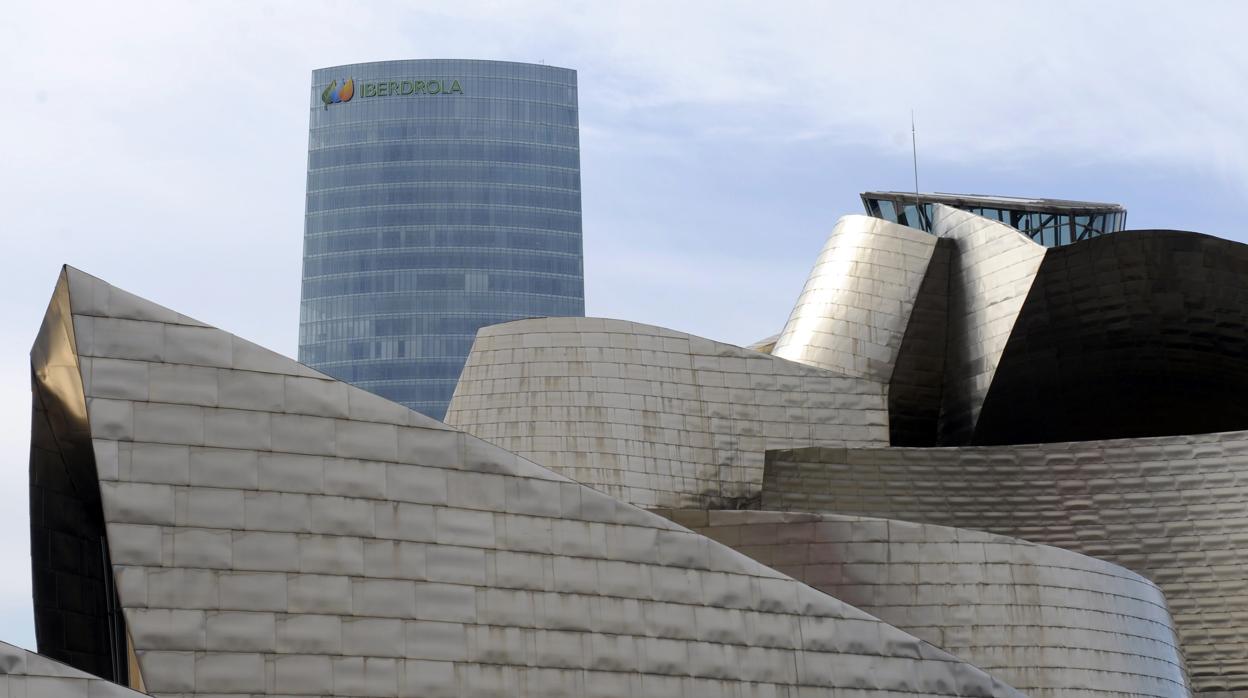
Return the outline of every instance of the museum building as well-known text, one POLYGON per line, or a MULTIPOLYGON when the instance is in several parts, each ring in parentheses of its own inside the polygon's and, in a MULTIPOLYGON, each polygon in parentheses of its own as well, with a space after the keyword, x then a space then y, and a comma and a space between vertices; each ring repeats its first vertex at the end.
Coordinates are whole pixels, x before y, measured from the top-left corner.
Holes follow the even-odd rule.
POLYGON ((32 348, 31 540, 38 654, 0 645, 0 671, 11 695, 188 696, 870 696, 1248 696, 1248 514, 1248 414, 1236 406, 1246 373, 1248 246, 1193 232, 1109 230, 1051 247, 997 218, 932 201, 925 229, 863 214, 837 221, 775 345, 767 353, 623 319, 544 317, 492 324, 477 331, 443 423, 66 266, 32 348))

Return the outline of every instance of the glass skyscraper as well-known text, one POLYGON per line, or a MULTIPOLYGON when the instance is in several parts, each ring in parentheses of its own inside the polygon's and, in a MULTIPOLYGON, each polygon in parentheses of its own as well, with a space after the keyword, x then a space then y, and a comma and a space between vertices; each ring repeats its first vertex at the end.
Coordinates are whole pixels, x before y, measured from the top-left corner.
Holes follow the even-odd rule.
POLYGON ((344 65, 314 71, 310 95, 310 123, 299 354, 300 362, 436 418, 442 419, 477 331, 482 326, 528 317, 584 315, 577 81, 575 71, 546 65, 474 60, 407 60, 344 65))

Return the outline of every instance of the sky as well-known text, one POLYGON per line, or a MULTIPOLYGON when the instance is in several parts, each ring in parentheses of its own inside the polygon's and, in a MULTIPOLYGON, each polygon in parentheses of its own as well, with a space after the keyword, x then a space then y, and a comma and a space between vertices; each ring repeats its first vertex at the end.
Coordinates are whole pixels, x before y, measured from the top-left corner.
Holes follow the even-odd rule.
POLYGON ((474 58, 540 62, 578 69, 587 315, 637 320, 742 345, 779 331, 827 234, 840 215, 861 212, 860 191, 913 188, 911 111, 916 124, 919 187, 924 190, 1112 201, 1127 206, 1129 228, 1178 228, 1248 242, 1242 214, 1248 182, 1248 49, 1242 41, 1248 6, 1232 2, 793 2, 622 2, 423 0, 419 2, 27 2, 8 2, 0 29, 0 64, 6 85, 0 116, 0 519, 0 641, 35 648, 30 595, 27 500, 30 394, 28 353, 62 264, 69 263, 135 293, 288 355, 296 354, 310 75, 314 68, 365 61, 412 58, 474 58))

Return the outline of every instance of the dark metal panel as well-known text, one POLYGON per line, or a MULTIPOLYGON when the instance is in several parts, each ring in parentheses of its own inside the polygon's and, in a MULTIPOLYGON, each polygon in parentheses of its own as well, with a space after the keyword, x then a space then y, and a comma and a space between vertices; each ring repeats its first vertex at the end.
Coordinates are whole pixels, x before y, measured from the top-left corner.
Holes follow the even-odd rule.
POLYGON ((31 554, 36 637, 40 653, 94 675, 125 685, 127 679, 124 626, 115 603, 102 512, 82 381, 77 359, 66 275, 62 274, 31 353, 33 404, 30 469, 31 554))
POLYGON ((1248 428, 1248 331, 1248 246, 1199 234, 1173 231, 1130 231, 1049 250, 1013 329, 982 408, 972 442, 979 444, 1033 443, 1219 432, 1248 428))
POLYGON ((895 446, 936 446, 944 379, 949 301, 950 256, 954 246, 954 241, 940 238, 920 288, 898 352, 889 387, 889 411, 890 443, 895 446))
POLYGON ((956 244, 950 260, 948 344, 939 437, 942 444, 965 444, 972 438, 983 402, 1021 308, 1047 250, 1007 225, 937 203, 933 223, 934 234, 951 240, 956 244))
POLYGON ((1169 604, 1194 690, 1201 695, 1219 695, 1220 691, 1248 692, 1248 638, 1242 624, 1248 613, 1248 574, 1242 542, 1248 538, 1248 431, 1213 434, 990 447, 854 449, 814 448, 767 452, 762 501, 763 509, 856 514, 982 530, 1055 546, 1100 558, 1142 574, 1161 588, 1169 604))

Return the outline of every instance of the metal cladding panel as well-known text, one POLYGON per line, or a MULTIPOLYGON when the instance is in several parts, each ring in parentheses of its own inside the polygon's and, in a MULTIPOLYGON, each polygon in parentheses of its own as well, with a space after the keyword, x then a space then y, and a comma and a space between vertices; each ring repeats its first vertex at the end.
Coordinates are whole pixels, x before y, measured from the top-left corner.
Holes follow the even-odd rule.
POLYGON ((977 444, 1031 443, 1218 432, 1248 428, 1248 360, 1248 246, 1208 236, 1178 231, 1133 231, 1104 236, 1049 251, 1018 317, 983 406, 973 441, 977 444))
POLYGON ((973 530, 854 516, 763 511, 658 510, 667 517, 835 597, 841 599, 993 673, 1031 696, 1187 696, 1181 653, 1164 597, 1152 582, 1120 566, 1058 548, 973 530))
POLYGON ((490 326, 479 331, 447 416, 448 423, 637 506, 737 508, 758 497, 765 449, 821 444, 883 445, 888 443, 886 392, 882 382, 845 376, 730 345, 640 323, 594 318, 542 318, 490 326))
POLYGON ((846 375, 888 382, 892 375, 897 353, 937 240, 931 235, 894 223, 862 215, 851 215, 839 219, 820 253, 795 306, 771 353, 776 356, 846 375))
POLYGON ((216 329, 180 321, 181 317, 69 268, 74 337, 67 351, 78 357, 116 586, 145 686, 154 696, 539 696, 568 695, 789 696, 852 695, 1016 696, 1021 694, 964 661, 687 529, 562 477, 522 458, 216 329))
POLYGON ((1248 615, 1248 576, 1243 545, 1248 532, 1248 431, 1213 434, 996 447, 856 449, 814 448, 768 452, 763 498, 763 508, 865 515, 985 530, 1096 556, 1144 575, 1161 587, 1170 606, 1194 690, 1200 693, 1248 692, 1248 640, 1243 621, 1248 615))
POLYGON ((897 356, 889 384, 889 414, 890 444, 904 446, 935 446, 938 438, 946 368, 949 300, 950 260, 956 244, 952 239, 937 238, 937 244, 920 287, 897 356))
POLYGON ((73 351, 74 339, 67 277, 61 275, 32 350, 32 392, 33 404, 29 471, 32 590, 36 636, 39 651, 50 659, 66 662, 89 673, 117 683, 126 683, 125 640, 115 599, 104 540, 105 530, 78 358, 73 351))
POLYGON ((935 203, 932 226, 934 235, 953 240, 956 246, 952 254, 949 287, 948 355, 943 394, 940 441, 946 444, 966 443, 972 436, 985 398, 1016 320, 1047 250, 1008 225, 935 203))
POLYGON ((44 656, 30 652, 0 641, 0 694, 8 698, 142 698, 145 694, 132 690, 58 662, 44 656))

